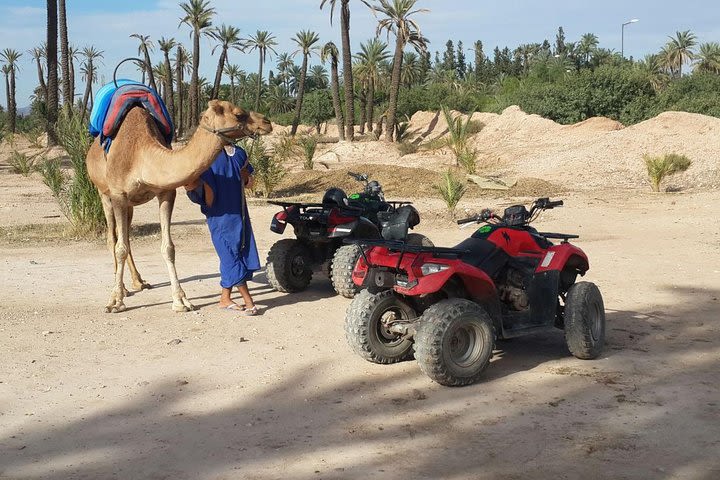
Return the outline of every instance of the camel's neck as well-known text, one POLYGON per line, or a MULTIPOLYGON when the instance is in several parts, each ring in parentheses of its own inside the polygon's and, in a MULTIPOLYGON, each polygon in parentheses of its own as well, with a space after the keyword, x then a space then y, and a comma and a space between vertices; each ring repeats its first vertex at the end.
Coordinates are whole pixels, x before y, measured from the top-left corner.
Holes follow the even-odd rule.
POLYGON ((213 162, 222 149, 223 141, 217 136, 199 127, 193 136, 185 147, 175 150, 169 149, 157 144, 143 150, 143 165, 141 182, 155 188, 160 188, 164 190, 171 190, 187 184, 198 178, 213 162))

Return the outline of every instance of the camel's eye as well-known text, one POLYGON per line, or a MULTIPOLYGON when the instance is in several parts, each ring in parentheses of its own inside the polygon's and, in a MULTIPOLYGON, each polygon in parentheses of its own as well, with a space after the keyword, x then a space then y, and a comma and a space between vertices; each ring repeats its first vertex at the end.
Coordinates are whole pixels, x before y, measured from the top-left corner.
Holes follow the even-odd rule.
POLYGON ((249 115, 247 112, 243 112, 235 115, 238 121, 243 123, 247 121, 249 119, 249 115))

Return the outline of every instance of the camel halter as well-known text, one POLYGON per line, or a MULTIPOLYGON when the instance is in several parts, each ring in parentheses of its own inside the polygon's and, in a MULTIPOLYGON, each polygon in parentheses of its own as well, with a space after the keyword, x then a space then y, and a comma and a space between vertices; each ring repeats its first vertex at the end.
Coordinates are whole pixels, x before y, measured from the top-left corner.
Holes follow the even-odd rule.
POLYGON ((241 124, 239 122, 236 126, 227 128, 219 129, 210 128, 202 124, 199 125, 207 131, 214 134, 223 140, 229 143, 229 144, 237 146, 236 144, 237 140, 229 137, 224 134, 229 132, 238 130, 241 128, 241 124))

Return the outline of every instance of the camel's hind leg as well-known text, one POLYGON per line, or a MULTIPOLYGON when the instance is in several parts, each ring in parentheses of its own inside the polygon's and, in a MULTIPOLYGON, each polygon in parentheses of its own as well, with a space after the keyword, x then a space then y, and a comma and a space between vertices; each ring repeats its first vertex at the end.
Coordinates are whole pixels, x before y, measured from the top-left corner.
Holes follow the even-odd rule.
POLYGON ((124 311, 126 308, 123 302, 126 292, 123 281, 124 266, 127 258, 129 249, 127 199, 123 197, 111 197, 112 210, 114 218, 115 229, 117 236, 114 249, 115 263, 116 268, 115 275, 115 285, 111 293, 110 299, 106 308, 106 312, 113 313, 124 311))
POLYGON ((165 260, 168 269, 172 291, 173 302, 172 309, 178 312, 189 311, 195 309, 189 301, 179 283, 175 266, 175 248, 171 238, 170 228, 172 212, 176 195, 176 190, 170 190, 162 193, 158 195, 160 219, 161 233, 162 240, 161 247, 161 252, 165 260))
MULTIPOLYGON (((133 289, 136 291, 140 291, 144 289, 148 289, 151 288, 151 285, 143 280, 140 275, 136 267, 133 257, 132 252, 129 241, 128 242, 128 250, 127 265, 130 271, 132 282, 133 289)), ((130 229, 132 223, 133 213, 133 207, 129 205, 128 210, 128 229, 130 229)), ((129 231, 128 236, 129 238, 129 231)))

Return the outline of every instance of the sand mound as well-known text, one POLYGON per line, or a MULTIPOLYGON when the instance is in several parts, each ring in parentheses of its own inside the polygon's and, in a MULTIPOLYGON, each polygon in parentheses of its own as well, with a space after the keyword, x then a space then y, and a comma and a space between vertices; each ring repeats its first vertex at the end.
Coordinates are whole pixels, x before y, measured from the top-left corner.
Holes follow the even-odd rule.
POLYGON ((625 128, 623 124, 615 120, 605 117, 593 117, 583 121, 572 125, 568 125, 563 128, 573 130, 596 131, 602 132, 620 130, 625 128))

